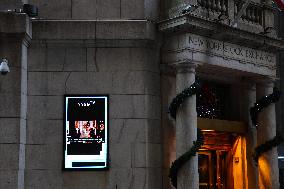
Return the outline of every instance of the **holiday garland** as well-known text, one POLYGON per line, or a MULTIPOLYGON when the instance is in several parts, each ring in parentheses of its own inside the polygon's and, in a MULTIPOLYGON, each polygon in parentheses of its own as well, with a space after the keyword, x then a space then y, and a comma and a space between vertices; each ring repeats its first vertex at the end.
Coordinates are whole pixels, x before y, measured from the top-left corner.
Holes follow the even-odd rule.
POLYGON ((176 189, 177 185, 177 177, 178 171, 191 157, 196 155, 200 148, 203 144, 204 137, 203 136, 200 129, 197 129, 197 140, 195 141, 193 141, 193 145, 190 150, 182 155, 172 163, 171 168, 170 166, 169 176, 171 180, 172 184, 176 189))
POLYGON ((258 101, 255 103, 254 107, 251 108, 250 111, 252 123, 256 126, 257 126, 257 121, 258 113, 263 109, 272 103, 274 103, 278 101, 280 99, 281 93, 276 87, 272 94, 269 95, 262 98, 258 101))
POLYGON ((174 98, 171 103, 169 107, 169 112, 172 118, 176 119, 176 114, 177 110, 182 103, 183 103, 186 98, 191 96, 197 93, 197 92, 200 88, 200 85, 196 82, 189 87, 185 89, 174 98))
MULTIPOLYGON (((185 153, 173 162, 170 168, 169 176, 174 187, 177 187, 177 178, 178 170, 193 156, 195 156, 198 151, 203 144, 204 138, 202 134, 200 129, 197 129, 197 140, 193 141, 193 145, 189 151, 185 153)), ((172 118, 176 119, 176 115, 177 111, 180 106, 185 100, 187 98, 191 96, 196 94, 200 89, 200 85, 195 82, 189 87, 184 90, 175 97, 171 103, 169 107, 169 112, 172 118)), ((280 99, 280 95, 281 95, 280 91, 276 89, 271 95, 264 97, 255 103, 254 107, 251 108, 250 111, 252 123, 257 127, 257 119, 259 112, 263 110, 263 109, 271 104, 276 102, 280 99)), ((263 144, 256 147, 255 152, 253 156, 255 161, 257 162, 260 155, 268 151, 274 147, 279 145, 284 139, 280 136, 276 136, 271 140, 267 141, 263 144)))
POLYGON ((277 146, 283 142, 283 138, 280 136, 276 135, 272 140, 267 141, 263 144, 262 144, 255 148, 255 151, 253 155, 254 160, 257 164, 258 161, 258 158, 264 153, 272 149, 272 148, 277 146))
MULTIPOLYGON (((250 111, 252 123, 257 127, 257 120, 259 112, 261 111, 272 103, 275 103, 280 99, 281 93, 276 87, 272 94, 269 95, 264 97, 255 103, 254 107, 251 108, 250 111)), ((254 151, 253 157, 256 163, 258 162, 258 158, 264 153, 270 150, 274 147, 278 146, 279 144, 283 142, 283 138, 282 137, 277 135, 272 139, 267 141, 263 144, 260 145, 255 148, 255 153, 254 151)))
MULTIPOLYGON (((195 156, 198 151, 203 144, 204 139, 200 129, 197 129, 197 140, 193 141, 193 145, 190 150, 182 155, 171 164, 169 176, 174 187, 177 187, 177 178, 178 170, 193 156, 195 156)), ((175 119, 176 117, 177 110, 184 101, 187 98, 195 94, 200 90, 200 86, 199 84, 195 82, 189 87, 184 90, 175 97, 170 105, 169 110, 170 115, 175 119)))

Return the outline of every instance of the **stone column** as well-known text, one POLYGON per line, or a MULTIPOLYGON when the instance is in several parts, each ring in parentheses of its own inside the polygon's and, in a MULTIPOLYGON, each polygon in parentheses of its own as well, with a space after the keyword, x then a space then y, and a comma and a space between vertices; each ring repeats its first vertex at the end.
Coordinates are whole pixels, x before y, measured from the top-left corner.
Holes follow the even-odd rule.
POLYGON ((25 14, 5 13, 0 13, 0 21, 3 27, 2 27, 0 39, 0 58, 6 58, 9 62, 10 72, 6 75, 0 75, 0 123, 0 188, 15 189, 24 189, 25 167, 25 149, 26 139, 27 95, 27 49, 31 36, 31 32, 29 29, 29 19, 25 14))
POLYGON ((251 82, 245 82, 247 83, 243 83, 243 87, 244 97, 243 102, 244 104, 243 109, 244 115, 243 113, 243 118, 248 124, 248 131, 246 134, 246 150, 247 168, 248 188, 249 189, 253 188, 254 189, 258 189, 258 180, 257 182, 258 176, 258 168, 253 158, 253 154, 256 146, 257 146, 257 131, 256 127, 252 124, 250 113, 250 108, 253 107, 256 100, 256 91, 255 84, 251 82))
MULTIPOLYGON (((275 189, 279 188, 279 177, 278 160, 278 156, 277 149, 275 146, 274 148, 260 156, 258 161, 259 179, 259 189, 275 189)), ((257 121, 258 125, 257 130, 257 145, 263 144, 268 140, 273 139, 276 135, 276 123, 275 108, 275 104, 271 104, 265 108, 259 113, 257 121)), ((268 81, 266 82, 261 82, 257 84, 257 98, 258 100, 267 95, 271 94, 273 91, 273 82, 268 81)))
MULTIPOLYGON (((185 100, 183 104, 179 108, 177 112, 176 119, 176 146, 177 158, 192 148, 193 143, 197 138, 197 123, 196 100, 196 95, 193 95, 185 100)), ((179 170, 177 180, 177 189, 199 189, 198 159, 198 156, 194 156, 179 170)), ((188 87, 195 82, 195 69, 196 65, 191 63, 183 63, 176 66, 177 70, 176 79, 176 88, 177 94, 184 90, 184 89, 188 87)))

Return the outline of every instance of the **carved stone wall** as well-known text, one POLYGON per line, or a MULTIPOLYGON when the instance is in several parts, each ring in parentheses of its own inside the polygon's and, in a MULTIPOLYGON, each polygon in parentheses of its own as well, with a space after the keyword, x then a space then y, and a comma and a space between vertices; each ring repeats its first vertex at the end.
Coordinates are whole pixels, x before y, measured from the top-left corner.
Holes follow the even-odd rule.
POLYGON ((174 36, 168 39, 163 52, 163 62, 167 64, 175 63, 183 61, 189 61, 193 62, 204 63, 203 67, 204 65, 206 68, 206 64, 227 68, 234 69, 247 72, 275 77, 276 75, 276 54, 264 51, 241 46, 230 43, 212 39, 188 33, 189 34, 182 34, 174 36))

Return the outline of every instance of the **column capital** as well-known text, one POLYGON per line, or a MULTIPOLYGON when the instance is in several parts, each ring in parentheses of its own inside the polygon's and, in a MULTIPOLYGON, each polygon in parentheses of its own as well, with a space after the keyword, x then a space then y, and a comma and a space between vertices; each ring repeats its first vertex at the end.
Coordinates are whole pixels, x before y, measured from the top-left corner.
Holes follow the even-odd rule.
POLYGON ((241 83, 245 89, 252 90, 256 90, 256 84, 255 80, 254 80, 251 78, 242 78, 241 81, 241 83))
POLYGON ((183 62, 179 62, 171 64, 175 70, 177 74, 178 73, 195 73, 196 71, 195 72, 196 68, 200 65, 197 63, 195 63, 191 61, 181 61, 183 62))
POLYGON ((256 90, 256 94, 257 100, 258 100, 265 96, 269 95, 273 93, 274 87, 276 84, 276 79, 274 78, 263 78, 262 80, 262 78, 257 80, 256 90))
POLYGON ((255 81, 258 86, 269 87, 274 87, 275 84, 277 80, 277 78, 267 77, 265 78, 260 78, 255 80, 255 81))

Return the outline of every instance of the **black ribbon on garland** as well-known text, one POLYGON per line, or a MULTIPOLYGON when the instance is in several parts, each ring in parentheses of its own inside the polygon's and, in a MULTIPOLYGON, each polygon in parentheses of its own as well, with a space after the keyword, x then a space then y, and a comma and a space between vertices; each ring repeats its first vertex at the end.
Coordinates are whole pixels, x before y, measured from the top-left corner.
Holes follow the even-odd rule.
MULTIPOLYGON (((276 103, 280 98, 281 96, 281 92, 276 88, 274 88, 273 93, 268 96, 266 96, 262 98, 258 101, 255 104, 250 110, 251 118, 253 124, 257 127, 257 120, 259 112, 261 112, 261 111, 272 103, 276 103)), ((255 153, 254 151, 253 157, 256 163, 258 162, 258 158, 264 153, 272 149, 272 148, 277 146, 283 142, 283 138, 282 137, 277 135, 272 139, 267 141, 263 144, 260 145, 255 148, 255 153)))
MULTIPOLYGON (((171 180, 172 184, 176 189, 177 186, 177 178, 178 170, 193 156, 195 156, 198 151, 203 144, 204 138, 202 134, 200 129, 197 128, 197 140, 193 141, 193 145, 190 150, 185 153, 175 160, 170 167, 169 176, 171 180)), ((176 119, 176 115, 177 111, 180 106, 185 100, 187 98, 193 95, 194 95, 200 90, 201 86, 199 83, 195 82, 189 87, 185 89, 174 98, 171 103, 169 107, 169 112, 172 118, 176 119)))

